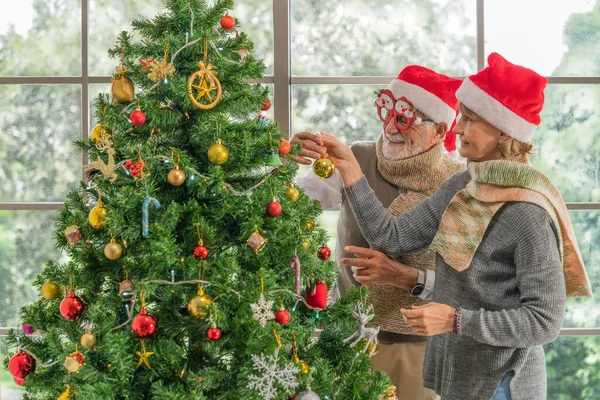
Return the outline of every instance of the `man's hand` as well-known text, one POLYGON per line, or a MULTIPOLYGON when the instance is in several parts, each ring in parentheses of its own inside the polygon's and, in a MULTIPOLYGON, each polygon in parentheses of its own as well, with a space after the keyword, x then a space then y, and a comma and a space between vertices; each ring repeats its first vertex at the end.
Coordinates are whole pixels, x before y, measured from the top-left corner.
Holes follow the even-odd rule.
POLYGON ((354 277, 358 282, 363 283, 381 284, 391 285, 409 290, 417 283, 418 275, 417 269, 401 263, 388 257, 384 253, 371 249, 353 246, 347 246, 343 249, 348 253, 354 254, 357 258, 341 258, 340 263, 344 265, 358 267, 354 277))
POLYGON ((328 157, 332 160, 335 166, 341 173, 343 182, 345 186, 350 186, 361 179, 363 175, 361 168, 352 151, 349 147, 334 136, 324 132, 319 132, 322 145, 326 147, 328 157))
POLYGON ((302 146, 300 156, 292 156, 292 160, 300 164, 309 165, 313 162, 305 157, 317 159, 326 152, 326 148, 323 146, 323 142, 320 136, 309 132, 302 132, 294 135, 290 143, 291 147, 292 146, 299 142, 302 146))
POLYGON ((405 322, 422 335, 431 336, 442 334, 453 330, 454 315, 455 309, 447 305, 433 302, 420 306, 414 306, 410 309, 401 309, 405 322))

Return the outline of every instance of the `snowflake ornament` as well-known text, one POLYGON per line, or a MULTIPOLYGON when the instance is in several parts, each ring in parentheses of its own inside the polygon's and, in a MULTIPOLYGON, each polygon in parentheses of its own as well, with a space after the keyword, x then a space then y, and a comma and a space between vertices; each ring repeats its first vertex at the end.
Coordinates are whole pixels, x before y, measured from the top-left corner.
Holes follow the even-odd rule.
POLYGON ((249 378, 248 388, 259 391, 261 396, 266 400, 276 399, 277 391, 276 385, 279 385, 289 395, 299 384, 297 377, 301 369, 291 362, 285 364, 282 369, 278 364, 278 357, 279 349, 276 349, 273 355, 267 356, 264 353, 259 356, 255 355, 251 356, 257 375, 250 375, 249 378))
POLYGON ((264 328, 269 320, 274 320, 275 316, 272 310, 274 301, 270 300, 268 302, 265 298, 263 293, 261 293, 258 302, 251 304, 251 308, 253 313, 253 318, 259 321, 260 325, 264 328))

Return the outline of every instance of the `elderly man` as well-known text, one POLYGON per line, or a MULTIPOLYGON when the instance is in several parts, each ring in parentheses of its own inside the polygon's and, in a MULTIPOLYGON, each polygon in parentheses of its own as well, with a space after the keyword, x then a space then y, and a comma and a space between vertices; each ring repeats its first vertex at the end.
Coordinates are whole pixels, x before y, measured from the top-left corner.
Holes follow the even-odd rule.
MULTIPOLYGON (((458 102, 454 94, 462 82, 423 67, 412 65, 403 69, 386 90, 381 90, 373 102, 384 128, 377 142, 355 142, 351 147, 370 185, 383 205, 396 215, 416 206, 432 195, 443 182, 466 167, 445 153, 442 142, 446 139, 447 151, 455 150, 455 137, 451 130, 456 117, 458 102)), ((351 271, 342 266, 333 296, 363 282, 369 287, 377 321, 381 328, 378 338, 381 344, 380 351, 372 358, 374 369, 387 372, 398 391, 398 398, 408 400, 426 400, 438 398, 434 392, 423 387, 422 371, 426 340, 404 322, 399 309, 421 304, 433 287, 434 279, 435 253, 430 251, 408 255, 399 260, 393 260, 378 252, 360 247, 368 247, 343 193, 343 184, 338 171, 328 180, 320 180, 311 172, 295 181, 308 196, 321 201, 324 210, 340 208, 340 214, 337 231, 336 261, 349 256, 344 250, 345 246, 358 246, 353 254, 379 264, 377 269, 371 269, 377 276, 366 275, 354 266, 351 271), (389 282, 389 285, 375 285, 368 282, 389 282)), ((304 157, 319 158, 325 151, 319 135, 303 132, 292 137, 291 145, 300 142, 302 146, 301 156, 293 157, 297 163, 308 165, 312 162, 304 157)))

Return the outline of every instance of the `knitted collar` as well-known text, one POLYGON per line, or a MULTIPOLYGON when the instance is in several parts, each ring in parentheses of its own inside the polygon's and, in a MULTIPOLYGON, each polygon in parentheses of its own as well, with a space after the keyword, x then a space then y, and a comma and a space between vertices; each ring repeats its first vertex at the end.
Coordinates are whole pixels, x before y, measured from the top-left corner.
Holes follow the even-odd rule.
POLYGON ((383 134, 381 134, 378 141, 376 150, 377 158, 377 168, 383 178, 394 185, 407 190, 419 192, 428 192, 432 193, 449 177, 448 172, 449 167, 455 169, 458 162, 445 155, 443 149, 443 143, 439 142, 426 152, 410 158, 401 160, 392 160, 385 157, 382 150, 383 144, 383 134))

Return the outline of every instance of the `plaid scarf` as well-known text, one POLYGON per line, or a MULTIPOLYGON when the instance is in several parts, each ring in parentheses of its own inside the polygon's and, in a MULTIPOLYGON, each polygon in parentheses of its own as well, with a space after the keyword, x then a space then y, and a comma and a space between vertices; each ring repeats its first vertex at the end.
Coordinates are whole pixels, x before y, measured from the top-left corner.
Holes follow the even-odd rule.
POLYGON ((468 168, 471 178, 466 188, 457 193, 443 214, 440 227, 431 245, 443 258, 446 263, 458 271, 462 271, 468 268, 491 220, 496 212, 507 202, 529 202, 542 207, 550 216, 558 232, 559 247, 568 297, 581 296, 592 297, 590 285, 577 244, 566 206, 558 190, 545 175, 528 164, 507 160, 493 160, 482 162, 468 162, 468 168))

